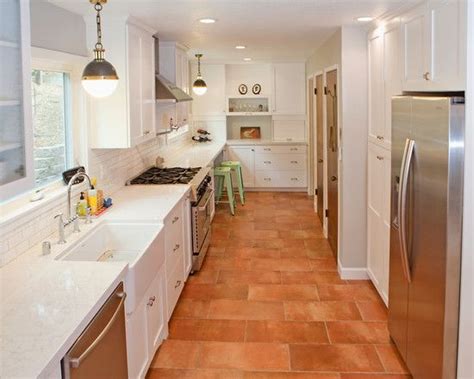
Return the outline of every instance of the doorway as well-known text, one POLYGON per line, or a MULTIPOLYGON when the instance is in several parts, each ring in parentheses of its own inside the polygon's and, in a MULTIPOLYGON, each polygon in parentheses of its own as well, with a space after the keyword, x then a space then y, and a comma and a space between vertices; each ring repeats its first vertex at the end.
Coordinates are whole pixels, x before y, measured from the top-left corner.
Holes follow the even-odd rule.
POLYGON ((337 260, 338 242, 338 150, 338 116, 337 69, 332 69, 326 72, 326 87, 325 91, 326 99, 326 116, 327 170, 327 224, 328 240, 334 255, 337 260))
POLYGON ((322 227, 324 227, 324 174, 324 150, 323 115, 323 98, 324 92, 323 79, 323 75, 320 74, 315 77, 316 99, 316 129, 315 133, 316 137, 316 144, 315 165, 316 169, 315 182, 315 187, 317 190, 317 213, 322 227))

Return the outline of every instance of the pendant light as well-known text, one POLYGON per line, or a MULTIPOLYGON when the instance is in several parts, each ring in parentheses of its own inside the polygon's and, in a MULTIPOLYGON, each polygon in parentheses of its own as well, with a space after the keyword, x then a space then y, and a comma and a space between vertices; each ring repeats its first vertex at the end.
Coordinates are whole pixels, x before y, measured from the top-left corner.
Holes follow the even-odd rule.
POLYGON ((89 0, 93 5, 97 13, 96 17, 97 31, 97 42, 94 49, 94 59, 84 68, 82 76, 82 87, 91 95, 98 98, 109 96, 114 92, 118 84, 118 76, 115 69, 112 64, 105 60, 104 55, 105 51, 102 44, 102 40, 101 19, 100 12, 107 0, 89 0))
POLYGON ((205 94, 207 90, 207 86, 205 82, 202 78, 201 72, 200 69, 200 59, 201 59, 203 55, 201 54, 197 54, 195 55, 198 61, 198 68, 197 77, 194 83, 193 84, 193 91, 196 95, 200 96, 205 94))

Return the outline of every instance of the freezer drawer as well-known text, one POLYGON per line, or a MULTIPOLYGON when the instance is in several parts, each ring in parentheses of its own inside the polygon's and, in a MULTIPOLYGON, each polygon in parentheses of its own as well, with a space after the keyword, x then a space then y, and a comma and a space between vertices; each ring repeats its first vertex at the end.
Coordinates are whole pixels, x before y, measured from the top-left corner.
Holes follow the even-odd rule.
POLYGON ((62 361, 62 376, 66 379, 115 378, 113 379, 128 378, 127 358, 124 303, 126 295, 123 291, 123 283, 120 283, 70 349, 64 357, 62 361))

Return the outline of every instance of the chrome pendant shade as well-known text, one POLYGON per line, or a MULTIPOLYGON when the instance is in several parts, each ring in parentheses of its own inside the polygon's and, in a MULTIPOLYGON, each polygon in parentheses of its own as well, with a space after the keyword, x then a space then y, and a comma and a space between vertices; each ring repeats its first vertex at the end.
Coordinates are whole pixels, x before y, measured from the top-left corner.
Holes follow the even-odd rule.
POLYGON ((196 95, 200 96, 205 94, 207 90, 207 86, 205 82, 202 78, 202 76, 200 70, 200 59, 202 58, 202 54, 197 54, 195 55, 198 61, 198 68, 197 77, 193 84, 193 91, 196 95))
POLYGON ((94 49, 94 59, 84 68, 82 76, 82 84, 84 89, 91 95, 95 97, 105 97, 111 95, 115 90, 118 84, 119 79, 115 69, 112 64, 105 59, 104 55, 105 51, 102 44, 102 37, 100 12, 102 9, 102 4, 106 4, 107 0, 90 0, 97 12, 96 18, 97 28, 97 42, 94 49))

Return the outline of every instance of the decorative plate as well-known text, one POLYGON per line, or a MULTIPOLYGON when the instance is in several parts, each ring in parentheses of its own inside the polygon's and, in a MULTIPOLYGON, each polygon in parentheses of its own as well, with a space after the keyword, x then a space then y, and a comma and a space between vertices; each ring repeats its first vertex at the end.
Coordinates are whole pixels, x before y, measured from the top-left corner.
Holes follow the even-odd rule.
POLYGON ((238 88, 239 93, 242 95, 243 95, 247 94, 248 90, 248 87, 244 84, 240 84, 238 88))
POLYGON ((261 90, 261 85, 259 84, 254 84, 252 88, 252 93, 256 95, 260 94, 261 90))

